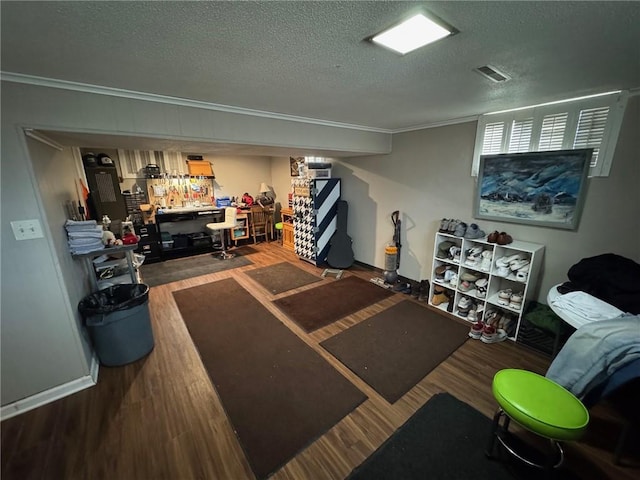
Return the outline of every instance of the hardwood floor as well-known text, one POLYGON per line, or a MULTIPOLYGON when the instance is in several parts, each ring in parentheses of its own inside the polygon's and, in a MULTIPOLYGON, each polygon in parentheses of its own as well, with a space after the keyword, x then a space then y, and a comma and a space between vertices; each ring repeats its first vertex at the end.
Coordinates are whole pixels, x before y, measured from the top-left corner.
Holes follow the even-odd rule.
MULTIPOLYGON (((112 368, 101 367, 97 386, 2 422, 1 473, 3 480, 16 479, 254 479, 253 475, 218 396, 207 375, 173 300, 172 291, 232 277, 251 292, 280 320, 370 398, 272 476, 274 480, 343 479, 434 394, 447 391, 490 417, 496 408, 491 391, 492 376, 501 368, 523 368, 544 374, 549 362, 548 358, 509 341, 491 345, 469 340, 397 402, 392 405, 319 346, 319 342, 408 297, 396 295, 309 335, 287 318, 270 301, 318 285, 311 285, 275 296, 269 294, 242 272, 286 260, 310 272, 321 273, 320 269, 298 259, 275 243, 254 245, 258 252, 249 256, 253 265, 151 288, 150 307, 156 345, 154 351, 146 358, 124 367, 112 368)), ((616 433, 614 419, 605 408, 592 411, 593 421, 606 426, 594 439, 567 446, 567 463, 583 478, 637 479, 639 470, 612 465, 612 446, 616 433)), ((344 275, 357 275, 368 280, 374 273, 360 267, 352 267, 344 275)))

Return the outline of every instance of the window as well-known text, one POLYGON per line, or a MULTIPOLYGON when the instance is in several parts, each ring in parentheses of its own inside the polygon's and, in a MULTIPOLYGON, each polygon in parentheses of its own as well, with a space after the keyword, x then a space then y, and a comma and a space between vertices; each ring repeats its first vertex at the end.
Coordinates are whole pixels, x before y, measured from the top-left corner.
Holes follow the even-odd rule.
POLYGON ((484 154, 511 153, 586 148, 594 148, 589 176, 608 176, 628 94, 624 92, 573 100, 503 112, 482 115, 479 119, 472 168, 472 175, 477 177, 480 156, 484 154))
POLYGON ((504 128, 504 122, 498 122, 496 123, 491 123, 486 125, 483 141, 482 152, 484 154, 494 154, 502 152, 502 140, 504 128))
POLYGON ((531 141, 533 120, 532 117, 524 120, 519 120, 513 121, 509 143, 508 153, 514 153, 527 152, 531 141))
POLYGON ((178 152, 143 150, 130 150, 118 149, 118 160, 120 164, 121 171, 124 178, 144 178, 145 174, 144 168, 149 164, 154 164, 160 167, 161 172, 170 175, 183 175, 188 174, 185 163, 182 159, 182 154, 178 152))

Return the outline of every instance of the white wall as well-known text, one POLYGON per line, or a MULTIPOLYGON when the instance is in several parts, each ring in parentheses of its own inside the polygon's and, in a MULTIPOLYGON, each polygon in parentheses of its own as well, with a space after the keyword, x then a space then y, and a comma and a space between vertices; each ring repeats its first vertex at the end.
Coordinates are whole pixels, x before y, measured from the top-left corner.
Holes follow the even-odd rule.
MULTIPOLYGON (((476 122, 462 124, 393 135, 393 152, 388 155, 344 159, 333 166, 334 176, 343 178, 342 197, 350 203, 348 225, 357 261, 384 268, 384 245, 392 240, 393 228, 390 218, 391 211, 400 210, 403 224, 400 274, 415 280, 430 278, 435 234, 442 218, 458 218, 468 223, 473 221, 473 202, 476 181, 470 174, 476 122)), ((507 223, 476 221, 488 233, 495 230, 508 232, 517 239, 546 245, 544 263, 539 284, 538 300, 546 303, 546 294, 553 285, 565 281, 568 269, 580 259, 606 253, 616 253, 640 263, 640 95, 630 99, 623 122, 610 176, 590 179, 587 195, 578 231, 571 231, 507 223)))
MULTIPOLYGON (((229 143, 362 152, 389 151, 390 135, 367 131, 301 123, 164 104, 160 103, 2 81, 0 90, 2 107, 1 184, 1 311, 2 327, 1 374, 2 406, 9 404, 85 376, 88 368, 85 355, 80 347, 75 302, 78 291, 64 269, 68 268, 69 254, 57 252, 61 223, 55 212, 46 212, 40 200, 40 188, 33 173, 32 163, 22 131, 24 127, 57 131, 113 134, 229 143), (14 239, 10 226, 11 220, 38 219, 43 225, 45 238, 18 242, 14 239)), ((231 184, 229 179, 223 179, 229 191, 251 189, 257 193, 259 182, 270 180, 271 161, 262 160, 254 181, 244 184, 231 184)), ((224 178, 224 168, 220 165, 216 174, 224 178)))
POLYGON ((58 251, 63 248, 64 229, 60 221, 60 211, 68 197, 64 191, 67 184, 56 186, 51 180, 55 179, 58 172, 71 173, 71 182, 75 177, 73 170, 69 170, 68 153, 62 154, 30 139, 28 153, 26 138, 2 120, 2 203, 1 256, 2 276, 1 289, 2 299, 1 306, 2 334, 1 341, 2 405, 74 381, 89 374, 89 350, 78 327, 77 301, 83 290, 76 280, 71 279, 69 290, 64 282, 63 269, 69 280, 78 266, 72 264, 68 252, 59 260, 58 251), (18 241, 14 238, 9 221, 38 218, 45 233, 45 238, 18 241), (54 222, 53 235, 49 233, 49 225, 43 210, 47 210, 54 222), (43 168, 34 176, 28 161, 29 153, 34 157, 34 169, 43 168), (36 178, 42 181, 43 190, 41 197, 36 178))

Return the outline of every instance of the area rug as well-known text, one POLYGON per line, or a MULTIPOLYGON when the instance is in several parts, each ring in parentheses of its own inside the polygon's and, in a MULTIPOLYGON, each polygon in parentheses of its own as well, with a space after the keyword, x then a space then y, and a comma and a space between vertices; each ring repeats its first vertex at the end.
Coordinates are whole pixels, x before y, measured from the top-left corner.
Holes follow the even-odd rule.
POLYGON ((367 397, 290 330, 232 278, 173 292, 178 307, 201 358, 257 478, 262 479, 278 469, 358 406, 367 397))
MULTIPOLYGON (((427 479, 450 480, 470 479, 483 480, 529 480, 547 478, 539 471, 506 459, 492 460, 485 457, 484 450, 489 438, 491 427, 491 420, 467 404, 446 393, 434 396, 423 406, 362 464, 354 469, 347 480, 422 480, 427 479)), ((570 473, 560 470, 560 479, 578 479, 570 473)), ((531 449, 522 444, 518 444, 519 448, 524 448, 530 455, 531 449)))
POLYGON ((250 277, 274 295, 290 290, 314 283, 322 280, 322 278, 299 268, 287 262, 277 264, 251 270, 244 272, 250 277))
POLYGON ((241 245, 232 250, 233 253, 236 253, 244 256, 247 255, 254 254, 259 252, 260 251, 248 245, 241 245))
POLYGON ((384 397, 389 403, 393 403, 400 398, 468 339, 469 326, 438 314, 419 304, 408 300, 404 300, 382 312, 322 342, 321 345, 384 397))
POLYGON ((210 253, 194 256, 168 260, 161 262, 149 264, 144 264, 140 267, 140 271, 143 282, 151 287, 212 273, 215 273, 252 264, 253 262, 247 258, 238 250, 234 250, 236 257, 226 260, 220 259, 218 255, 210 253))
POLYGON ((312 332, 393 295, 390 291, 354 276, 350 276, 342 279, 273 301, 278 307, 307 332, 312 332))

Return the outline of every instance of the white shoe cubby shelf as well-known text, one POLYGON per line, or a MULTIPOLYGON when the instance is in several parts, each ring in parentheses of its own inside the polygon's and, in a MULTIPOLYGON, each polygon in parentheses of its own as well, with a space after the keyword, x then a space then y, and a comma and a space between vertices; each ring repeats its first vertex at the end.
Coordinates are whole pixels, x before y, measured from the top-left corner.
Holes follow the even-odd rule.
POLYGON ((469 239, 444 233, 437 233, 435 240, 429 304, 459 318, 474 323, 477 317, 483 316, 489 311, 499 312, 500 317, 513 320, 507 329, 510 339, 516 341, 523 313, 526 307, 526 302, 533 299, 544 254, 544 245, 520 241, 514 241, 506 246, 487 242, 485 237, 478 239, 469 239), (513 292, 510 298, 505 292, 513 292))

